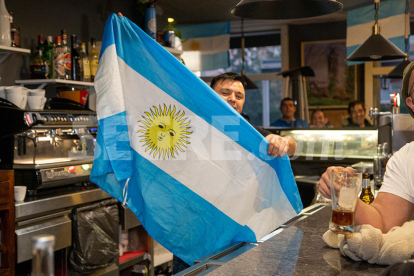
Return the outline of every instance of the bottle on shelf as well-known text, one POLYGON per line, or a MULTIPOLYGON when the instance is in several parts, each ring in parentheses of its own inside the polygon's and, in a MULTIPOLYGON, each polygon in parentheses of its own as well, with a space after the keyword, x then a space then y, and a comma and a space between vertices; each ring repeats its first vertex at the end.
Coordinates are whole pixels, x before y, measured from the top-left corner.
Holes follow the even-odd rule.
POLYGON ((368 173, 364 173, 363 175, 362 186, 362 190, 360 195, 360 199, 367 204, 371 204, 374 200, 374 197, 371 190, 370 181, 370 176, 368 173))
POLYGON ((71 54, 72 68, 72 72, 71 76, 73 81, 74 80, 81 81, 81 77, 83 73, 83 68, 81 58, 78 50, 77 37, 76 35, 72 35, 71 38, 71 54))
POLYGON ((5 4, 5 0, 0 0, 0 45, 10 47, 11 43, 11 39, 10 20, 10 15, 6 8, 5 4))
POLYGON ((61 44, 61 38, 60 36, 56 36, 55 40, 56 46, 54 47, 53 56, 53 78, 56 79, 66 79, 65 74, 65 54, 64 49, 61 44))
POLYGON ((99 53, 96 48, 96 40, 93 38, 91 38, 91 48, 88 56, 90 65, 91 81, 93 82, 95 78, 96 73, 98 68, 99 57, 99 53))
POLYGON ((44 48, 43 35, 39 34, 41 35, 38 35, 38 42, 37 51, 41 50, 44 51, 44 48))
POLYGON ((42 48, 37 51, 37 55, 31 60, 30 65, 30 78, 33 79, 47 79, 49 76, 49 69, 47 65, 47 62, 43 55, 43 50, 42 48))
POLYGON ((10 12, 10 20, 11 38, 11 46, 14 47, 21 47, 20 42, 20 29, 14 22, 13 16, 13 12, 10 12))
POLYGON ((81 43, 80 56, 81 56, 83 73, 81 77, 81 81, 89 82, 91 81, 90 64, 88 56, 86 53, 86 46, 84 42, 81 43))
POLYGON ((32 251, 33 255, 32 264, 32 271, 31 276, 54 276, 54 257, 55 235, 40 235, 38 236, 33 236, 32 241, 32 251))
POLYGON ((71 52, 67 43, 67 37, 66 30, 61 30, 62 40, 62 45, 64 53, 65 61, 64 60, 65 68, 65 79, 67 80, 71 80, 72 78, 72 67, 71 52))
POLYGON ((53 37, 51 36, 47 36, 47 39, 44 44, 44 56, 46 60, 46 63, 49 69, 49 78, 53 78, 53 37))
POLYGON ((146 9, 145 22, 145 32, 150 36, 155 39, 156 39, 157 28, 156 19, 156 12, 154 4, 151 4, 149 8, 146 9))
POLYGON ((381 187, 383 181, 384 175, 384 161, 383 148, 382 144, 378 144, 377 149, 377 153, 374 157, 373 161, 374 177, 374 181, 375 185, 377 188, 381 187))

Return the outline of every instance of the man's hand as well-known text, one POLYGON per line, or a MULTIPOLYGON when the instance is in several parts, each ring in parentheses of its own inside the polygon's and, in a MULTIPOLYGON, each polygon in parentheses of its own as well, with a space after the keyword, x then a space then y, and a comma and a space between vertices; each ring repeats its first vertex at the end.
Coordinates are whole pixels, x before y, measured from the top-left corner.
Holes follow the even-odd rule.
POLYGON ((117 15, 121 17, 123 17, 123 14, 120 12, 118 12, 117 15))
POLYGON ((284 137, 278 135, 272 134, 270 134, 265 137, 269 141, 268 154, 274 157, 282 157, 287 154, 289 156, 293 155, 296 149, 296 143, 294 139, 288 136, 284 136, 284 137))
POLYGON ((318 187, 319 191, 325 198, 330 199, 331 199, 331 190, 330 186, 331 178, 331 173, 332 169, 336 168, 336 169, 351 173, 355 170, 351 167, 342 168, 344 167, 338 167, 332 166, 327 169, 325 173, 322 174, 321 178, 318 183, 318 187))

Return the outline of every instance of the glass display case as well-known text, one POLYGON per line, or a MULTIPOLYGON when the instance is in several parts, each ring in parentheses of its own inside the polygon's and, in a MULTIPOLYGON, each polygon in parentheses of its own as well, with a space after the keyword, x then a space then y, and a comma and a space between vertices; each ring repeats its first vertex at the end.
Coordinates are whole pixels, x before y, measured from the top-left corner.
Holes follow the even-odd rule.
POLYGON ((291 161, 299 157, 306 160, 323 160, 366 159, 372 159, 375 154, 376 156, 378 137, 378 133, 377 129, 351 129, 347 130, 342 128, 340 129, 292 129, 280 130, 279 134, 292 137, 297 143, 297 149, 294 156, 292 156, 291 161))

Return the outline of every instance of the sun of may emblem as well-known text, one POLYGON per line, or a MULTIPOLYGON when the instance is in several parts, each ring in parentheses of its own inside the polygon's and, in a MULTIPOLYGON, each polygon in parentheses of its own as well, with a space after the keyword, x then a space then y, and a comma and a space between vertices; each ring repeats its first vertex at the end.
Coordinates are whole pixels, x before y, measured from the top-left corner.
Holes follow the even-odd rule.
POLYGON ((142 116, 144 119, 139 121, 141 129, 136 132, 143 134, 138 137, 143 137, 140 141, 145 148, 145 152, 149 151, 155 158, 158 153, 158 158, 168 159, 170 156, 174 158, 178 155, 178 151, 184 152, 184 148, 186 148, 186 144, 190 144, 188 135, 192 134, 189 125, 191 121, 185 116, 185 112, 180 110, 176 111, 175 105, 171 110, 171 106, 167 107, 164 103, 164 108, 153 106, 149 112, 144 112, 146 116, 142 116))

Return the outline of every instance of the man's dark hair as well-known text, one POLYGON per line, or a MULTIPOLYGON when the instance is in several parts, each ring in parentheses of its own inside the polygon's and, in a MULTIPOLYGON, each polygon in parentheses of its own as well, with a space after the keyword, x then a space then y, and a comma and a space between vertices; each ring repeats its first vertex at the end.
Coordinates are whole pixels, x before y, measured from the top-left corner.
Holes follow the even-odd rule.
POLYGON ((220 81, 228 80, 237 81, 241 82, 244 87, 243 81, 243 77, 238 74, 233 72, 227 72, 214 77, 213 80, 211 82, 210 87, 214 89, 214 86, 220 81))
POLYGON ((366 110, 364 105, 365 104, 360 101, 356 100, 351 102, 350 102, 348 106, 348 112, 350 116, 351 114, 351 109, 352 109, 357 105, 361 105, 365 113, 366 111, 366 110))
POLYGON ((296 106, 296 105, 295 101, 291 98, 290 97, 286 97, 282 99, 280 106, 282 106, 285 101, 293 101, 294 105, 296 106))

